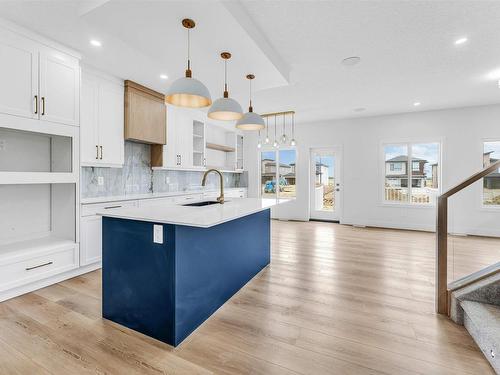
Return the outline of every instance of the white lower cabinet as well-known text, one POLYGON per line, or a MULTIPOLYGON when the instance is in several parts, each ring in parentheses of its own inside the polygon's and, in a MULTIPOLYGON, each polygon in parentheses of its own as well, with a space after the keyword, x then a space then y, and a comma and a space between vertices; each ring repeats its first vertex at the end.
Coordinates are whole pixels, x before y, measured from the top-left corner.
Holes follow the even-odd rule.
MULTIPOLYGON (((78 246, 68 241, 51 242, 46 240, 47 246, 34 245, 31 249, 23 251, 23 254, 15 255, 7 254, 0 256, 0 293, 59 274, 74 269, 78 267, 78 246)), ((44 239, 39 242, 44 242, 44 239)))
POLYGON ((80 230, 80 266, 83 266, 95 263, 100 262, 102 258, 102 217, 96 214, 100 211, 113 208, 128 207, 133 207, 138 206, 138 201, 122 201, 120 202, 115 202, 91 204, 82 205, 81 211, 80 230))
POLYGON ((80 225, 80 265, 86 265, 101 261, 102 253, 102 218, 96 214, 92 216, 82 217, 80 225))

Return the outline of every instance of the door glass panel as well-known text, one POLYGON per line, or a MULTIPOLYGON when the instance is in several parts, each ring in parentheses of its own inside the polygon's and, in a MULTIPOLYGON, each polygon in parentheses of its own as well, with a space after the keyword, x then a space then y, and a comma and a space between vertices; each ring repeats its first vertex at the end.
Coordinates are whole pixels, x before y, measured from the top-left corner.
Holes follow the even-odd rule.
POLYGON ((314 209, 317 211, 335 211, 335 157, 332 155, 315 155, 315 172, 314 203, 314 209))
POLYGON ((261 154, 261 198, 276 198, 276 151, 262 151, 261 154))
POLYGON ((296 197, 296 176, 295 172, 296 162, 296 150, 279 150, 279 163, 280 161, 279 172, 280 179, 279 196, 280 198, 289 199, 296 197))

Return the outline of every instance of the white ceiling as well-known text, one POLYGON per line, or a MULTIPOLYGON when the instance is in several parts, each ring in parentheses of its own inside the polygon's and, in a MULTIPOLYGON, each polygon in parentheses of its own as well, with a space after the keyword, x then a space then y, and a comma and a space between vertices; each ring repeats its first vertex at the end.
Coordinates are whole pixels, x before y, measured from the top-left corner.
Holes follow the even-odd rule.
POLYGON ((190 17, 197 21, 197 27, 192 34, 192 55, 194 76, 206 83, 214 99, 220 95, 222 88, 222 64, 217 55, 223 50, 230 50, 234 56, 229 66, 230 90, 245 108, 247 101, 247 84, 243 78, 246 73, 256 73, 254 108, 260 112, 295 109, 299 122, 487 104, 500 103, 499 75, 488 74, 500 68, 500 1, 258 1, 148 1, 91 0, 85 1, 0 1, 0 15, 81 51, 85 62, 123 78, 135 80, 163 92, 174 78, 181 76, 185 68, 186 35, 180 24, 181 18, 190 17), (350 56, 361 56, 361 63, 352 67, 342 66, 339 61, 350 56), (103 48, 89 46, 89 38, 101 39, 103 48), (457 46, 453 42, 464 35, 469 39, 467 43, 457 46), (160 72, 170 76, 166 82, 159 79, 160 72), (367 109, 362 112, 353 111, 361 107, 367 109), (421 102, 420 107, 414 107, 413 102, 421 102))

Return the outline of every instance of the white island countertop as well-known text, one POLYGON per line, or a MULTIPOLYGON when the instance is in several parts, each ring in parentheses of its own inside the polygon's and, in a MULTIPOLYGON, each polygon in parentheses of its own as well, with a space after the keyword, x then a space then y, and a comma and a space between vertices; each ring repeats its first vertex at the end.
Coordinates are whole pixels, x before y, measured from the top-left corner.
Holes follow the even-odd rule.
POLYGON ((185 206, 177 204, 159 204, 155 206, 147 207, 127 207, 103 210, 97 213, 102 216, 125 219, 177 225, 181 225, 206 228, 262 211, 272 207, 290 201, 281 199, 279 203, 274 199, 240 198, 230 198, 223 204, 216 204, 205 206, 185 206))

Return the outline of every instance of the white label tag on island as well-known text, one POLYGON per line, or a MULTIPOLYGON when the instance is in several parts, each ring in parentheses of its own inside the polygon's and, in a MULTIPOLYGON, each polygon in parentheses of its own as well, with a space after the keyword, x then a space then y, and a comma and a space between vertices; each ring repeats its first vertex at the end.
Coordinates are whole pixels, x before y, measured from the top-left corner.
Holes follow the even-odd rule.
POLYGON ((161 225, 154 225, 154 234, 154 243, 163 244, 163 226, 161 225))

